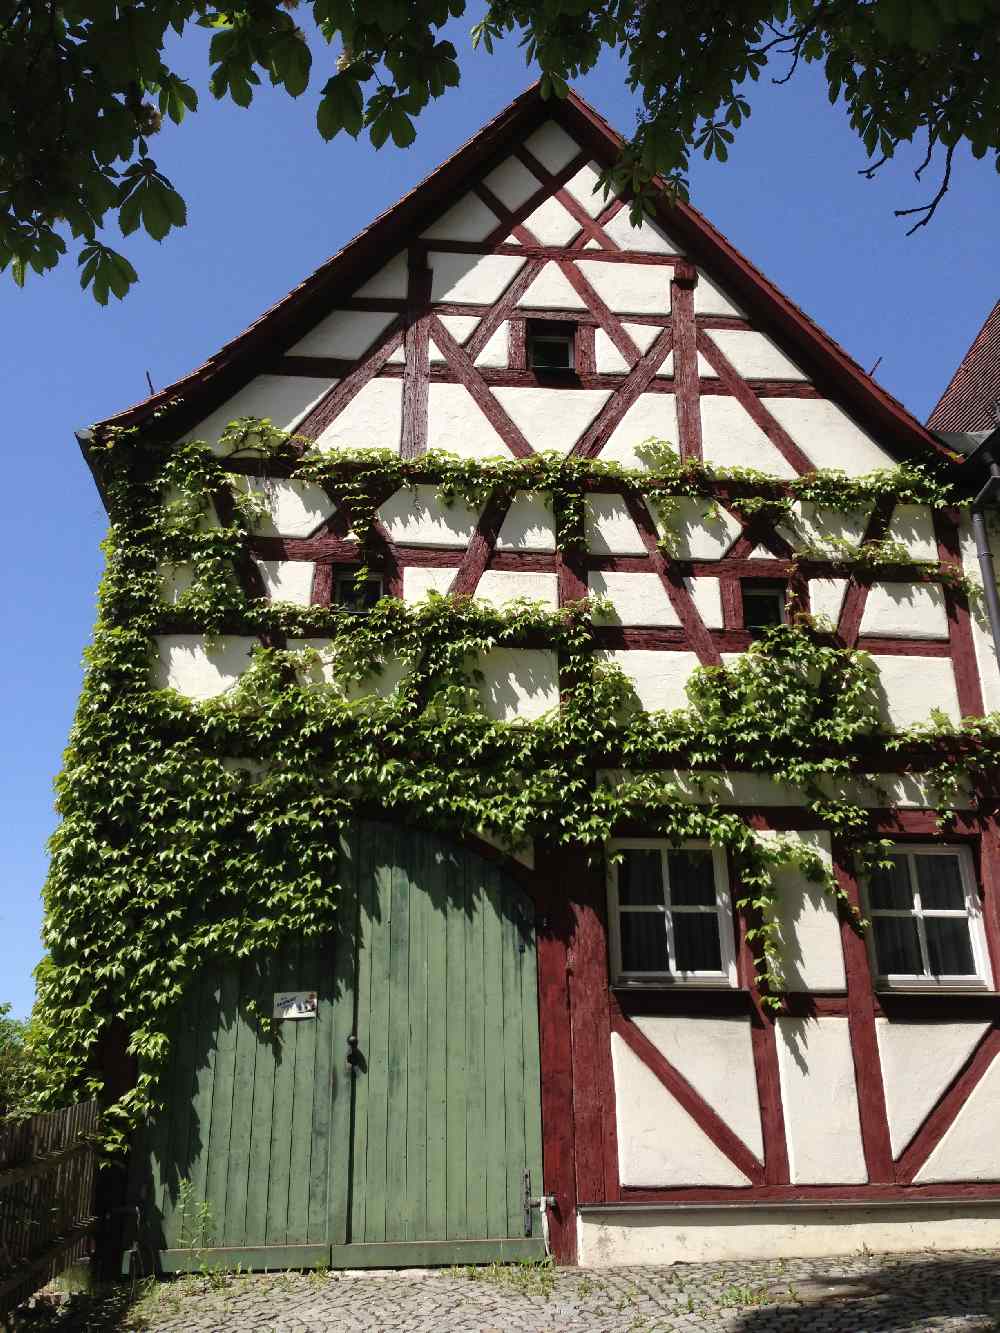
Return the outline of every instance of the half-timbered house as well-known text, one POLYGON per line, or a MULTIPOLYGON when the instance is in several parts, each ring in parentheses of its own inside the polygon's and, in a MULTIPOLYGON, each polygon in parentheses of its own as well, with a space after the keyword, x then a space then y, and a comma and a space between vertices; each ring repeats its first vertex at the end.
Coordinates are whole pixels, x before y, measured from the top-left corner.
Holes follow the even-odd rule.
MULTIPOLYGON (((878 497, 851 512, 802 500, 794 528, 731 489, 658 507, 608 473, 585 480, 583 546, 566 547, 551 497, 532 487, 483 498, 441 493, 433 478, 367 496, 372 512, 363 553, 355 493, 299 474, 282 458, 218 443, 230 421, 264 417, 315 455, 380 448, 417 463, 431 449, 474 464, 497 456, 526 466, 541 452, 641 469, 650 438, 727 476, 744 467, 766 475, 774 493, 821 469, 853 478, 918 463, 968 501, 984 483, 982 397, 960 384, 932 419, 945 436, 919 423, 688 204, 665 197, 637 227, 624 200, 593 188, 621 141, 579 97, 547 102, 533 89, 252 326, 186 378, 80 437, 101 487, 113 428, 139 428, 163 443, 203 440, 257 502, 237 569, 247 599, 357 613, 387 597, 415 607, 437 592, 503 608, 524 597, 550 611, 599 596, 592 651, 620 669, 644 711, 684 709, 693 670, 736 664, 761 632, 795 614, 826 618, 828 642, 870 654, 884 729, 873 750, 878 782, 857 787, 872 835, 890 843, 865 879, 795 783, 736 765, 691 782, 690 801, 740 816, 753 831, 809 845, 841 891, 841 902, 792 865, 777 873, 781 991, 765 1003, 734 857, 710 840, 677 844, 632 820, 602 849, 431 828, 364 804, 345 842, 338 876, 356 914, 336 938, 288 936, 269 957, 217 958, 194 978, 176 1015, 163 1109, 135 1143, 129 1189, 162 1265, 377 1265, 541 1256, 585 1264, 996 1244, 1000 1236, 1000 844, 981 772, 948 798, 958 810, 942 825, 932 777, 885 746, 885 736, 936 718, 937 733, 1000 708, 1000 683, 967 508, 878 497), (191 1231, 192 1199, 211 1217, 210 1234, 191 1231), (273 1037, 258 1027, 247 1002, 277 1016, 273 1037)), ((259 636, 233 613, 209 627, 178 618, 189 576, 180 562, 162 576, 163 619, 151 647, 150 683, 202 706, 236 688, 258 647, 321 649, 311 669, 319 680, 328 630, 259 636)), ((532 635, 482 652, 476 679, 483 715, 515 728, 553 714, 566 687, 559 651, 532 635)), ((403 686, 406 665, 389 660, 379 677, 354 687, 388 697, 403 686)), ((204 522, 226 525, 234 515, 231 491, 204 522)), ((614 757, 587 781, 614 785, 614 757)))

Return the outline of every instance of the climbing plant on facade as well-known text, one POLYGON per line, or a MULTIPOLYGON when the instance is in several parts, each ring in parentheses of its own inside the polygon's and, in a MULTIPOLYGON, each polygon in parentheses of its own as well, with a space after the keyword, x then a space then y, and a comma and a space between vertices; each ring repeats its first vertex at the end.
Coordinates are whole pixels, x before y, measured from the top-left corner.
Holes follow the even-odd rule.
POLYGON ((780 483, 759 474, 718 472, 654 449, 646 470, 546 455, 521 462, 305 453, 265 423, 242 421, 224 439, 239 461, 193 443, 166 449, 134 433, 111 433, 98 450, 111 519, 98 618, 76 719, 57 788, 60 816, 46 891, 46 959, 39 971, 39 1099, 71 1085, 99 1084, 92 1053, 112 1020, 123 1022, 139 1066, 138 1083, 105 1116, 107 1146, 121 1147, 130 1128, 154 1106, 169 1047, 172 1015, 192 977, 212 958, 262 955, 289 934, 320 935, 335 927, 344 900, 338 883, 339 847, 359 809, 454 835, 483 834, 514 848, 528 840, 583 845, 597 858, 618 827, 634 824, 673 841, 704 839, 731 853, 765 1004, 781 1005, 775 871, 792 865, 839 897, 831 867, 814 848, 790 838, 761 839, 719 796, 717 774, 744 769, 796 787, 819 821, 847 840, 863 863, 879 856, 855 784, 875 780, 877 747, 922 745, 932 769, 948 744, 948 801, 962 772, 982 771, 1000 752, 997 718, 892 737, 881 731, 874 665, 866 653, 836 647, 828 626, 805 617, 764 634, 733 666, 696 669, 688 685, 689 707, 669 713, 643 713, 624 674, 595 653, 595 628, 608 608, 590 599, 549 611, 525 601, 500 609, 467 597, 433 596, 413 605, 385 597, 364 617, 337 606, 297 606, 249 596, 238 572, 260 512, 260 488, 247 486, 253 471, 311 481, 349 503, 356 538, 365 549, 379 498, 403 486, 432 482, 442 495, 481 506, 492 493, 531 490, 552 497, 560 550, 582 546, 586 492, 612 484, 669 501, 681 497, 795 500, 851 509, 879 499, 938 505, 953 499, 940 481, 912 467, 851 479, 832 473, 780 483), (235 688, 202 703, 153 686, 150 667, 154 636, 195 626, 203 633, 263 636, 235 688), (479 698, 479 668, 485 654, 528 641, 559 654, 561 707, 534 722, 499 722, 486 715, 479 698), (190 569, 189 584, 172 603, 164 599, 164 566, 190 569), (379 693, 381 674, 401 661, 399 688, 379 693))

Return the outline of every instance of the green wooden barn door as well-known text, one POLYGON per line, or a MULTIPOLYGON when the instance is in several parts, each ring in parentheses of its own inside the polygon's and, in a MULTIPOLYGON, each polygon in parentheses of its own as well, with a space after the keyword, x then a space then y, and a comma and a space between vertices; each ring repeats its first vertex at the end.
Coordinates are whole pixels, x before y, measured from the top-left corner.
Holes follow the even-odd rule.
POLYGON ((534 1195, 541 1194, 541 1144, 536 967, 533 905, 514 880, 483 859, 427 834, 375 823, 360 826, 358 849, 357 1058, 355 1066, 348 1244, 334 1249, 333 1264, 415 1264, 542 1256, 537 1214, 525 1235, 525 1172, 534 1195))
POLYGON ((542 1191, 536 971, 532 906, 515 881, 489 862, 429 835, 376 823, 362 823, 343 849, 344 910, 340 929, 324 940, 290 940, 268 961, 236 963, 206 970, 178 1012, 164 1107, 132 1161, 132 1197, 144 1204, 144 1248, 156 1249, 167 1272, 220 1265, 252 1267, 359 1266, 477 1261, 541 1256, 537 1214, 525 1236, 525 1171, 535 1197, 542 1191), (249 1005, 270 1014, 275 991, 318 990, 317 1018, 279 1023, 273 1036, 262 1033, 249 1005))

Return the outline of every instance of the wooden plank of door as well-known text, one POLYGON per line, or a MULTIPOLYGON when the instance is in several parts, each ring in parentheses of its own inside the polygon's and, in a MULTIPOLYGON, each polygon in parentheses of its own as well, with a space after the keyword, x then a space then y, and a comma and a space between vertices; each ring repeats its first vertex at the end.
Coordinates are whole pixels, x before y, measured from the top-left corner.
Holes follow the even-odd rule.
POLYGON ((400 1110, 405 1117, 404 1127, 406 1180, 404 1196, 404 1231, 398 1238, 409 1241, 427 1239, 427 1211, 428 1061, 441 1059, 439 1053, 429 1054, 427 1034, 428 1012, 428 944, 430 903, 428 889, 430 870, 429 862, 435 842, 428 834, 406 831, 401 837, 403 863, 406 868, 410 886, 408 903, 410 924, 407 973, 408 1039, 406 1046, 406 1091, 400 1110))
POLYGON ((310 1152, 308 1166, 308 1214, 305 1240, 309 1244, 319 1244, 330 1237, 331 1214, 331 1169, 330 1156, 332 1148, 332 1067, 333 1051, 335 955, 336 939, 335 935, 328 941, 325 937, 313 944, 313 963, 317 993, 317 1016, 315 1020, 314 1054, 309 1131, 310 1152))
POLYGON ((258 1026, 245 1007, 249 999, 259 999, 258 970, 254 963, 245 960, 239 968, 239 999, 236 1020, 236 1040, 233 1085, 233 1106, 230 1135, 231 1147, 227 1165, 226 1202, 222 1238, 225 1246, 243 1245, 247 1238, 247 1206, 249 1175, 249 1150, 254 1102, 255 1073, 259 1042, 258 1026))
POLYGON ((190 1126, 195 1084, 195 1055, 198 1031, 199 987, 196 983, 188 987, 180 999, 172 1030, 175 1052, 175 1059, 167 1103, 170 1122, 163 1160, 164 1184, 161 1207, 163 1232, 168 1245, 176 1240, 176 1216, 181 1180, 186 1177, 190 1126))
POLYGON ((218 1233, 221 1218, 208 1194, 208 1168, 218 1030, 221 1005, 221 980, 218 966, 213 961, 203 965, 197 984, 199 996, 194 1058, 194 1091, 192 1100, 186 1160, 177 1165, 187 1180, 189 1204, 188 1229, 198 1218, 199 1239, 202 1244, 215 1244, 221 1239, 218 1233))
POLYGON ((467 1179, 467 1236, 482 1237, 488 1234, 487 1218, 486 1127, 486 1053, 485 1049, 486 1007, 484 942, 485 919, 488 911, 485 888, 477 866, 468 865, 466 922, 467 926, 466 975, 467 1089, 466 1171, 467 1179))
MULTIPOLYGON (((267 1211, 275 1073, 275 1052, 273 1039, 260 1032, 257 1039, 250 1132, 246 1155, 242 1159, 247 1175, 247 1196, 245 1243, 249 1248, 266 1244, 267 1211)), ((265 1014, 271 1012, 276 981, 275 970, 268 959, 268 964, 261 963, 255 986, 257 1002, 265 1014)))
MULTIPOLYGON (((329 1055, 329 1072, 324 1090, 330 1125, 328 1173, 330 1202, 327 1239, 334 1243, 343 1243, 348 1239, 352 1184, 352 1161, 357 1161, 361 1177, 361 1202, 364 1206, 365 1143, 352 1142, 352 1122, 355 1096, 362 1099, 359 1118, 363 1124, 367 1118, 363 1103, 367 1093, 367 1085, 363 1072, 352 1078, 347 1069, 348 1036, 362 1032, 356 1012, 358 948, 360 882, 371 859, 371 837, 355 822, 340 847, 340 881, 343 897, 329 954, 329 986, 333 1008, 329 1055)), ((362 1061, 365 1057, 363 1047, 359 1045, 362 1061)))
POLYGON ((390 1025, 390 938, 394 842, 389 829, 383 825, 369 825, 365 833, 366 856, 362 876, 362 916, 367 918, 366 950, 370 960, 370 1017, 367 1032, 359 1027, 359 1043, 363 1040, 366 1066, 364 1090, 366 1114, 356 1114, 356 1134, 361 1123, 366 1126, 367 1139, 366 1172, 362 1178, 357 1147, 355 1154, 354 1213, 351 1238, 356 1241, 385 1241, 386 1228, 389 1049, 390 1025))
MULTIPOLYGON (((216 1033, 216 1048, 205 1194, 212 1210, 214 1225, 214 1244, 225 1244, 228 1212, 227 1201, 228 1167, 232 1141, 239 993, 239 968, 237 963, 229 963, 221 970, 219 992, 220 997, 216 1033)), ((240 1151, 239 1146, 233 1145, 235 1151, 240 1151)))
MULTIPOLYGON (((294 1081, 299 1020, 275 1022, 271 1042, 274 1058, 274 1074, 266 1216, 264 1244, 285 1245, 287 1238, 294 1081)), ((301 973, 300 956, 302 942, 298 939, 286 939, 280 948, 275 991, 300 990, 301 973)), ((273 1011, 273 1001, 266 1012, 273 1011)))
POLYGON ((524 1128, 524 1083, 520 972, 521 968, 520 895, 516 885, 504 876, 500 880, 502 909, 502 986, 505 1130, 507 1178, 507 1214, 505 1234, 514 1237, 524 1233, 524 1171, 529 1168, 526 1158, 524 1128))
POLYGON ((499 1237, 507 1234, 508 1203, 507 1198, 506 1126, 504 1074, 504 1000, 502 978, 502 956, 504 944, 502 925, 503 905, 499 870, 493 865, 484 865, 483 871, 486 894, 484 945, 485 1029, 486 1161, 487 1224, 486 1235, 499 1237))
POLYGON ((447 1090, 446 1125, 446 1142, 448 1165, 446 1173, 446 1236, 454 1240, 468 1237, 467 1214, 467 1097, 468 1081, 466 963, 468 904, 466 881, 468 858, 462 853, 450 851, 445 864, 445 885, 447 894, 446 939, 447 963, 445 979, 447 1090))
MULTIPOLYGON (((520 981, 521 987, 521 1031, 523 1047, 525 1162, 531 1173, 532 1193, 537 1198, 544 1190, 540 1085, 539 1004, 537 968, 536 934, 534 924, 534 904, 526 900, 524 904, 524 916, 521 927, 525 950, 521 957, 520 981)), ((537 1234, 539 1227, 538 1215, 536 1211, 533 1215, 533 1234, 537 1234)))
MULTIPOLYGON (((317 1064, 319 1010, 315 1018, 295 1021, 292 1025, 296 1028, 295 1056, 290 1127, 290 1147, 286 1244, 304 1244, 308 1242, 309 1204, 310 1200, 313 1110, 313 1091, 317 1064)), ((315 936, 301 940, 298 990, 316 990, 319 994, 319 949, 315 936)))
MULTIPOLYGON (((449 1062, 448 1027, 448 920, 456 910, 448 895, 448 868, 455 854, 436 837, 430 845, 427 859, 425 886, 427 914, 426 955, 427 994, 426 1163, 426 1204, 424 1240, 444 1240, 447 1236, 447 1188, 450 1159, 447 1133, 448 1083, 452 1073, 449 1062)), ((464 1176, 464 1147, 462 1156, 454 1160, 464 1176)))
POLYGON ((409 1030, 409 976, 410 910, 413 887, 406 865, 401 844, 405 835, 402 830, 393 829, 392 895, 390 929, 389 1022, 387 1097, 386 1229, 385 1240, 405 1240, 407 1219, 407 1138, 406 1127, 409 1030))

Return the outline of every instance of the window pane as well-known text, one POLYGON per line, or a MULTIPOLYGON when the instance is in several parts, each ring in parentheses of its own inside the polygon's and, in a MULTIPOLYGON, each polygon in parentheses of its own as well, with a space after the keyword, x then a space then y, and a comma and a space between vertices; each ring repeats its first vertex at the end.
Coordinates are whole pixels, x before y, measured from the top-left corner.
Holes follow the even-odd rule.
POLYGON ((872 923, 878 972, 882 975, 900 974, 905 975, 923 975, 923 968, 915 919, 898 917, 874 917, 872 923))
POLYGON ((381 597, 383 592, 382 579, 377 577, 369 578, 365 580, 360 590, 357 586, 354 575, 338 576, 336 584, 335 601, 341 606, 352 611, 362 611, 372 609, 381 597))
POLYGON ((627 972, 669 972, 669 964, 666 935, 666 914, 656 913, 633 913, 625 911, 620 914, 620 933, 623 970, 627 972))
POLYGON ((697 905, 715 906, 716 897, 713 860, 711 851, 669 851, 668 858, 670 893, 671 903, 682 906, 697 905))
POLYGON ((744 625, 748 629, 769 627, 783 623, 785 598, 783 593, 770 590, 752 591, 744 587, 743 594, 743 605, 744 625))
POLYGON ((930 969, 932 975, 976 976, 967 919, 954 918, 932 918, 925 918, 925 923, 930 969))
POLYGON ((904 856, 894 856, 889 858, 892 864, 891 869, 874 871, 871 877, 869 887, 870 905, 873 910, 882 909, 903 909, 912 910, 913 904, 907 861, 904 856))
POLYGON ((958 856, 947 856, 943 855, 923 856, 917 855, 915 859, 922 908, 926 910, 935 909, 965 909, 965 898, 958 856))
POLYGON ((658 849, 631 849, 623 852, 623 859, 618 867, 618 892, 619 904, 623 906, 663 905, 662 869, 661 854, 658 849))
POLYGON ((532 367, 542 369, 569 369, 572 365, 572 341, 568 338, 553 338, 534 336, 529 339, 529 360, 532 367))
POLYGON ((714 913, 672 913, 672 919, 676 962, 678 971, 721 971, 721 953, 718 916, 714 913))

